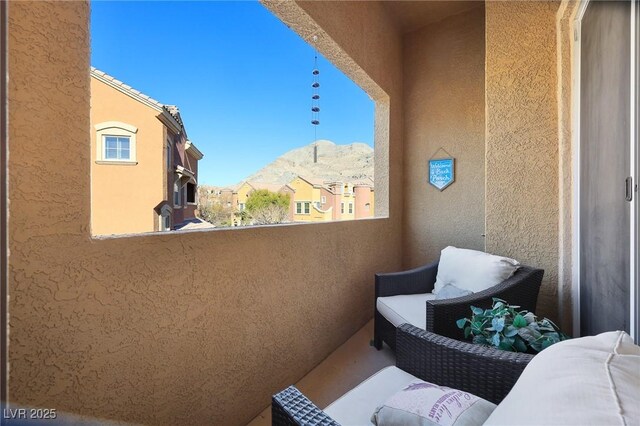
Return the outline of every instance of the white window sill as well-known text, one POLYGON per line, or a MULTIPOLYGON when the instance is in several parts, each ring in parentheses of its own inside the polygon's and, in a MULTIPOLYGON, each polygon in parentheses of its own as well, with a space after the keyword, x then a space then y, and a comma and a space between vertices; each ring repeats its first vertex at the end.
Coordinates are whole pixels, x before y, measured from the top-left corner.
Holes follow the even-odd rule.
POLYGON ((138 162, 136 161, 120 160, 98 160, 97 159, 96 164, 105 165, 119 165, 134 166, 138 164, 138 162))

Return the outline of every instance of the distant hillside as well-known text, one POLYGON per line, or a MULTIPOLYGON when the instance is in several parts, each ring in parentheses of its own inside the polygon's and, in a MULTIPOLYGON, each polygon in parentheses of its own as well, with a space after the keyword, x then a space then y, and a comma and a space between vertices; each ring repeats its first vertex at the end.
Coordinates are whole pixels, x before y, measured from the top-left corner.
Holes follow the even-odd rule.
POLYGON ((318 163, 313 162, 314 143, 309 145, 289 151, 254 174, 243 180, 251 181, 284 184, 289 182, 298 175, 308 178, 315 178, 325 180, 358 181, 368 178, 374 179, 374 149, 363 143, 355 143, 348 145, 339 145, 327 140, 317 140, 318 150, 318 163))

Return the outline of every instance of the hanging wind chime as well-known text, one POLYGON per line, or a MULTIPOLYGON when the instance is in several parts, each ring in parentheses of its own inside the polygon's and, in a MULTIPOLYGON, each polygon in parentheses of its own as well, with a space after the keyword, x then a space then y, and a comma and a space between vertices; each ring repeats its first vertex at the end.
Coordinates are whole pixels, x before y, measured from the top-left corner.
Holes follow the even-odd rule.
POLYGON ((319 80, 318 57, 317 48, 315 44, 317 41, 317 36, 313 35, 314 49, 314 67, 312 72, 313 78, 312 86, 311 119, 311 123, 314 128, 314 163, 317 163, 318 156, 317 143, 317 129, 320 123, 320 112, 319 99, 320 101, 319 89, 320 85, 319 80))

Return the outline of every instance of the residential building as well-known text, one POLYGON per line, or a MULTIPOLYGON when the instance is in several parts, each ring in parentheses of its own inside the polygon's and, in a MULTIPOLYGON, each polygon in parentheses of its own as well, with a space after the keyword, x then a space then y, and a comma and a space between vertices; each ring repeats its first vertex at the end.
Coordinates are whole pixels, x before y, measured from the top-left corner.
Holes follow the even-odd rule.
POLYGON ((295 192, 293 200, 294 203, 293 222, 323 222, 332 220, 332 206, 322 203, 323 200, 322 195, 324 187, 322 181, 316 180, 306 179, 298 175, 288 184, 295 192))
POLYGON ((288 184, 283 185, 259 182, 251 181, 244 181, 239 184, 233 189, 231 202, 234 209, 232 221, 234 226, 246 225, 251 223, 250 219, 243 214, 246 208, 246 202, 252 192, 256 190, 267 190, 271 192, 288 195, 290 200, 288 212, 288 221, 292 221, 294 216, 294 197, 295 189, 288 184))
POLYGON ((91 132, 91 227, 93 235, 128 234, 178 229, 196 222, 198 161, 204 157, 201 151, 189 140, 178 107, 171 105, 164 105, 109 75, 91 67, 91 132))

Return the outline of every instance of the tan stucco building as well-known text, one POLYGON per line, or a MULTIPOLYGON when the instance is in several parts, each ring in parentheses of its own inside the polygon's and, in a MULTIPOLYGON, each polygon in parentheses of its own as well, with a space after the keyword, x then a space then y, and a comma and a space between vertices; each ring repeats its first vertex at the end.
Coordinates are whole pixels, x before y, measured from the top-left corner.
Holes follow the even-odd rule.
POLYGON ((171 105, 163 105, 102 71, 91 68, 91 229, 93 235, 127 234, 172 230, 196 219, 198 161, 204 156, 188 138, 178 107, 171 105))

